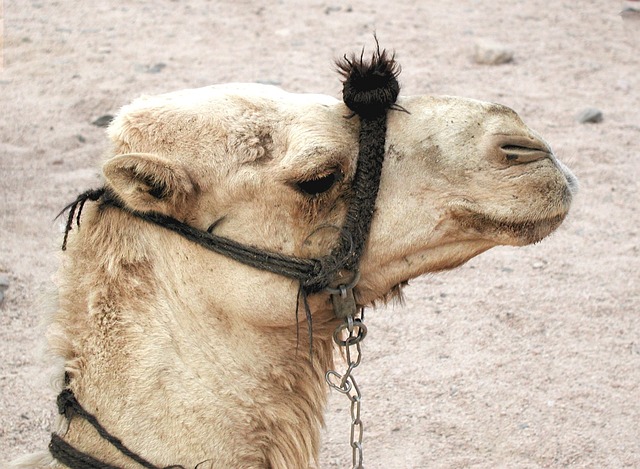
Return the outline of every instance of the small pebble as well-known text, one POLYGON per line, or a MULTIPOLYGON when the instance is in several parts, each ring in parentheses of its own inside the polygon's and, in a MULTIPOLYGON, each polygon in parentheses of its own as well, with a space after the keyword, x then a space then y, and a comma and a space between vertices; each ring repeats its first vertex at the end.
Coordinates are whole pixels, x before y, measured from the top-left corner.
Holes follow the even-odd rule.
POLYGON ((0 273, 0 291, 4 292, 5 291, 7 290, 10 284, 10 280, 8 274, 4 273, 0 273))
POLYGON ((271 79, 268 78, 264 79, 260 79, 256 80, 256 83, 267 85, 280 86, 281 86, 282 82, 276 79, 271 79))
POLYGON ((152 66, 148 68, 147 73, 156 74, 156 73, 160 73, 166 66, 166 64, 164 63, 157 63, 152 66))
POLYGON ((603 119, 603 115, 602 111, 596 108, 587 108, 582 111, 576 116, 576 120, 580 123, 600 123, 603 119))
POLYGON ((8 288, 10 283, 10 280, 8 274, 4 273, 0 273, 0 305, 3 301, 5 296, 4 293, 8 288))
POLYGON ((98 127, 106 127, 111 123, 114 118, 114 116, 109 114, 106 114, 99 117, 91 123, 94 125, 98 127))
POLYGON ((160 73, 167 65, 161 62, 153 65, 143 64, 137 64, 134 66, 134 70, 139 73, 143 73, 154 74, 160 73))
POLYGON ((622 16, 623 21, 640 21, 640 7, 636 7, 628 5, 624 7, 620 14, 621 18, 622 16))
POLYGON ((508 63, 512 61, 514 57, 514 53, 513 50, 501 44, 488 40, 478 40, 475 44, 474 61, 479 64, 488 65, 498 65, 508 63))

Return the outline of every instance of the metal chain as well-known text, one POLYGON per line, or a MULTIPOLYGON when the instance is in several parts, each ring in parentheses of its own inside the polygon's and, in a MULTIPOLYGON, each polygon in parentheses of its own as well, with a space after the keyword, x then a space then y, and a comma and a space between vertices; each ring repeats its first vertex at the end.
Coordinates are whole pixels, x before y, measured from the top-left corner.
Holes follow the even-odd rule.
POLYGON ((363 469, 363 424, 361 418, 361 401, 362 395, 352 372, 361 363, 361 342, 366 335, 367 329, 363 322, 364 318, 363 310, 359 312, 361 317, 347 316, 342 324, 337 327, 334 333, 334 341, 345 350, 347 369, 342 375, 334 370, 329 370, 324 377, 331 388, 347 396, 351 403, 350 409, 351 419, 350 445, 352 449, 352 469, 363 469), (343 338, 346 332, 347 337, 343 338))

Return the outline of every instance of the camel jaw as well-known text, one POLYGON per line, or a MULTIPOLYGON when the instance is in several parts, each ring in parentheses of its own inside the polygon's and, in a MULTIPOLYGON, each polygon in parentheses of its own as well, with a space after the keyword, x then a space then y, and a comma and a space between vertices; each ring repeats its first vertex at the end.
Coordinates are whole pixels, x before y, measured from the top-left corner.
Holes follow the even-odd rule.
POLYGON ((473 211, 465 211, 465 213, 456 215, 460 220, 460 224, 465 230, 480 233, 495 240, 500 240, 499 244, 517 246, 523 246, 539 242, 548 236, 560 226, 566 217, 567 212, 556 215, 535 220, 502 220, 494 218, 486 214, 473 211))

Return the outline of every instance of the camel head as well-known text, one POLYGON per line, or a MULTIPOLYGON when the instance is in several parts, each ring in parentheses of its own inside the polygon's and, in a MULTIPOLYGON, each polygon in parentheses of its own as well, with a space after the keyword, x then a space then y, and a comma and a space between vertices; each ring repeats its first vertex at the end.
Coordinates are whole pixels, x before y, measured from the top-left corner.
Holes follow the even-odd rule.
MULTIPOLYGON (((263 85, 235 85, 203 88, 141 99, 125 108, 109 130, 115 145, 114 155, 103 166, 107 182, 127 206, 139 211, 160 211, 204 230, 213 229, 216 234, 269 251, 304 257, 327 254, 335 243, 353 193, 351 186, 358 148, 358 121, 342 103, 320 95, 294 95, 263 85)), ((569 170, 558 161, 547 143, 524 124, 514 111, 501 105, 454 97, 419 96, 399 98, 400 110, 389 111, 385 162, 371 232, 362 263, 358 299, 363 305, 387 295, 395 286, 424 273, 451 268, 496 245, 523 245, 539 241, 558 227, 568 212, 576 182, 569 170)), ((223 260, 226 278, 232 278, 238 290, 291 282, 223 260)), ((196 261, 211 267, 222 261, 203 255, 196 261)), ((260 312, 260 322, 270 320, 260 312)), ((235 306, 241 300, 232 295, 235 306)))

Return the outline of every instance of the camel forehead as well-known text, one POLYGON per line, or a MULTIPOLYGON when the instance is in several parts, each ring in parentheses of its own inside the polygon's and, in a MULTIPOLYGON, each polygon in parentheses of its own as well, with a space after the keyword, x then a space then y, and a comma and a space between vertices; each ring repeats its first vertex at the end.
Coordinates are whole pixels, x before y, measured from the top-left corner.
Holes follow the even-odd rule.
POLYGON ((221 155, 220 145, 229 145, 227 149, 232 153, 241 147, 249 150, 237 161, 248 162, 266 153, 257 147, 269 143, 281 153, 296 140, 300 146, 329 145, 345 136, 343 104, 327 95, 290 93, 273 86, 257 84, 226 84, 184 90, 153 96, 142 96, 123 108, 111 125, 108 131, 110 137, 115 144, 115 153, 138 152, 160 153, 172 158, 195 159, 202 161, 202 155, 221 155))

